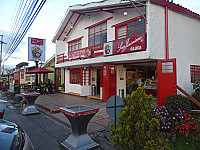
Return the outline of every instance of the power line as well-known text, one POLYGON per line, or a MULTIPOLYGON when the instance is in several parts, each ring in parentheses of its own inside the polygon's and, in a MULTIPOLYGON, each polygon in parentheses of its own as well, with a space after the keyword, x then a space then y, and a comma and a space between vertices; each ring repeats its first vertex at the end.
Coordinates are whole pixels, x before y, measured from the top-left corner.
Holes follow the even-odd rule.
POLYGON ((23 1, 25 0, 22 0, 20 4, 16 15, 15 20, 13 23, 13 28, 9 35, 9 40, 6 49, 3 59, 3 62, 5 62, 12 54, 18 46, 22 40, 32 24, 35 19, 42 8, 46 1, 47 0, 41 0, 40 4, 38 4, 39 0, 26 0, 26 2, 23 1))

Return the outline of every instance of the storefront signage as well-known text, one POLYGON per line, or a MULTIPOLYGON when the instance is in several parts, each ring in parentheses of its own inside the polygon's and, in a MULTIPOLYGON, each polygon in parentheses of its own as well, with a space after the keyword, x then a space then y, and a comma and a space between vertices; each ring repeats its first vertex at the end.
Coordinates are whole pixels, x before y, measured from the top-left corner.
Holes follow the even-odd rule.
POLYGON ((28 37, 28 61, 45 61, 45 57, 46 45, 46 39, 41 39, 28 37))
POLYGON ((74 59, 82 58, 86 58, 91 56, 91 49, 85 48, 87 49, 82 49, 70 52, 68 52, 68 58, 69 60, 74 59))
POLYGON ((113 42, 107 42, 109 43, 104 43, 104 56, 107 55, 112 55, 113 53, 113 42))
POLYGON ((145 42, 146 41, 145 38, 145 34, 139 34, 141 35, 137 35, 130 37, 114 41, 113 44, 113 54, 128 53, 128 52, 141 51, 146 49, 145 42))

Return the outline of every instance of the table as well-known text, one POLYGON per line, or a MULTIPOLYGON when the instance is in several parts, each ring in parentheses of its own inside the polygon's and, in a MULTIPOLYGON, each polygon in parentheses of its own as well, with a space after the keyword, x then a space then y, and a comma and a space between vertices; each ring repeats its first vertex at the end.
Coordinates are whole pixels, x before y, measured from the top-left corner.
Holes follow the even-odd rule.
POLYGON ((92 107, 85 105, 79 105, 81 106, 64 107, 60 107, 61 112, 67 117, 71 124, 72 130, 72 132, 68 138, 62 143, 61 143, 65 148, 73 150, 78 150, 89 149, 94 148, 99 146, 100 145, 93 141, 87 133, 87 126, 89 122, 92 118, 99 110, 99 108, 92 107))
POLYGON ((35 108, 34 103, 35 101, 40 94, 41 93, 21 93, 21 94, 25 99, 27 103, 27 104, 26 108, 22 111, 23 116, 24 115, 34 114, 41 113, 35 108))

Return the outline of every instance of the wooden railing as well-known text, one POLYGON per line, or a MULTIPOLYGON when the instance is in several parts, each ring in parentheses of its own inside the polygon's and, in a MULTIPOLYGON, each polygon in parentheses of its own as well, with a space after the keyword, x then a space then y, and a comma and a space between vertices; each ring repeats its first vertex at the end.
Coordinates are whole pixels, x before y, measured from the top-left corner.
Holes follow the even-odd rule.
MULTIPOLYGON (((177 85, 177 89, 181 92, 193 102, 198 106, 200 107, 200 102, 196 100, 196 99, 191 96, 185 91, 180 87, 177 85)), ((193 113, 200 113, 200 111, 192 110, 193 113)))

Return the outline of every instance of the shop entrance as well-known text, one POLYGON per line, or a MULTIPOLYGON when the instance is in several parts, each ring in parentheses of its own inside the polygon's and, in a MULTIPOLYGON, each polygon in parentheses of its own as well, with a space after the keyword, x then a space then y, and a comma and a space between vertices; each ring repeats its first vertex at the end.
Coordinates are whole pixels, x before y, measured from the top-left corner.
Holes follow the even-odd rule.
POLYGON ((146 95, 147 94, 151 94, 154 96, 156 96, 157 92, 157 84, 156 67, 156 62, 152 62, 150 63, 136 64, 130 65, 126 65, 126 94, 129 95, 134 91, 136 91, 139 86, 144 86, 146 95))
POLYGON ((97 96, 100 97, 100 86, 101 80, 100 82, 101 76, 101 70, 99 69, 97 69, 97 96))

